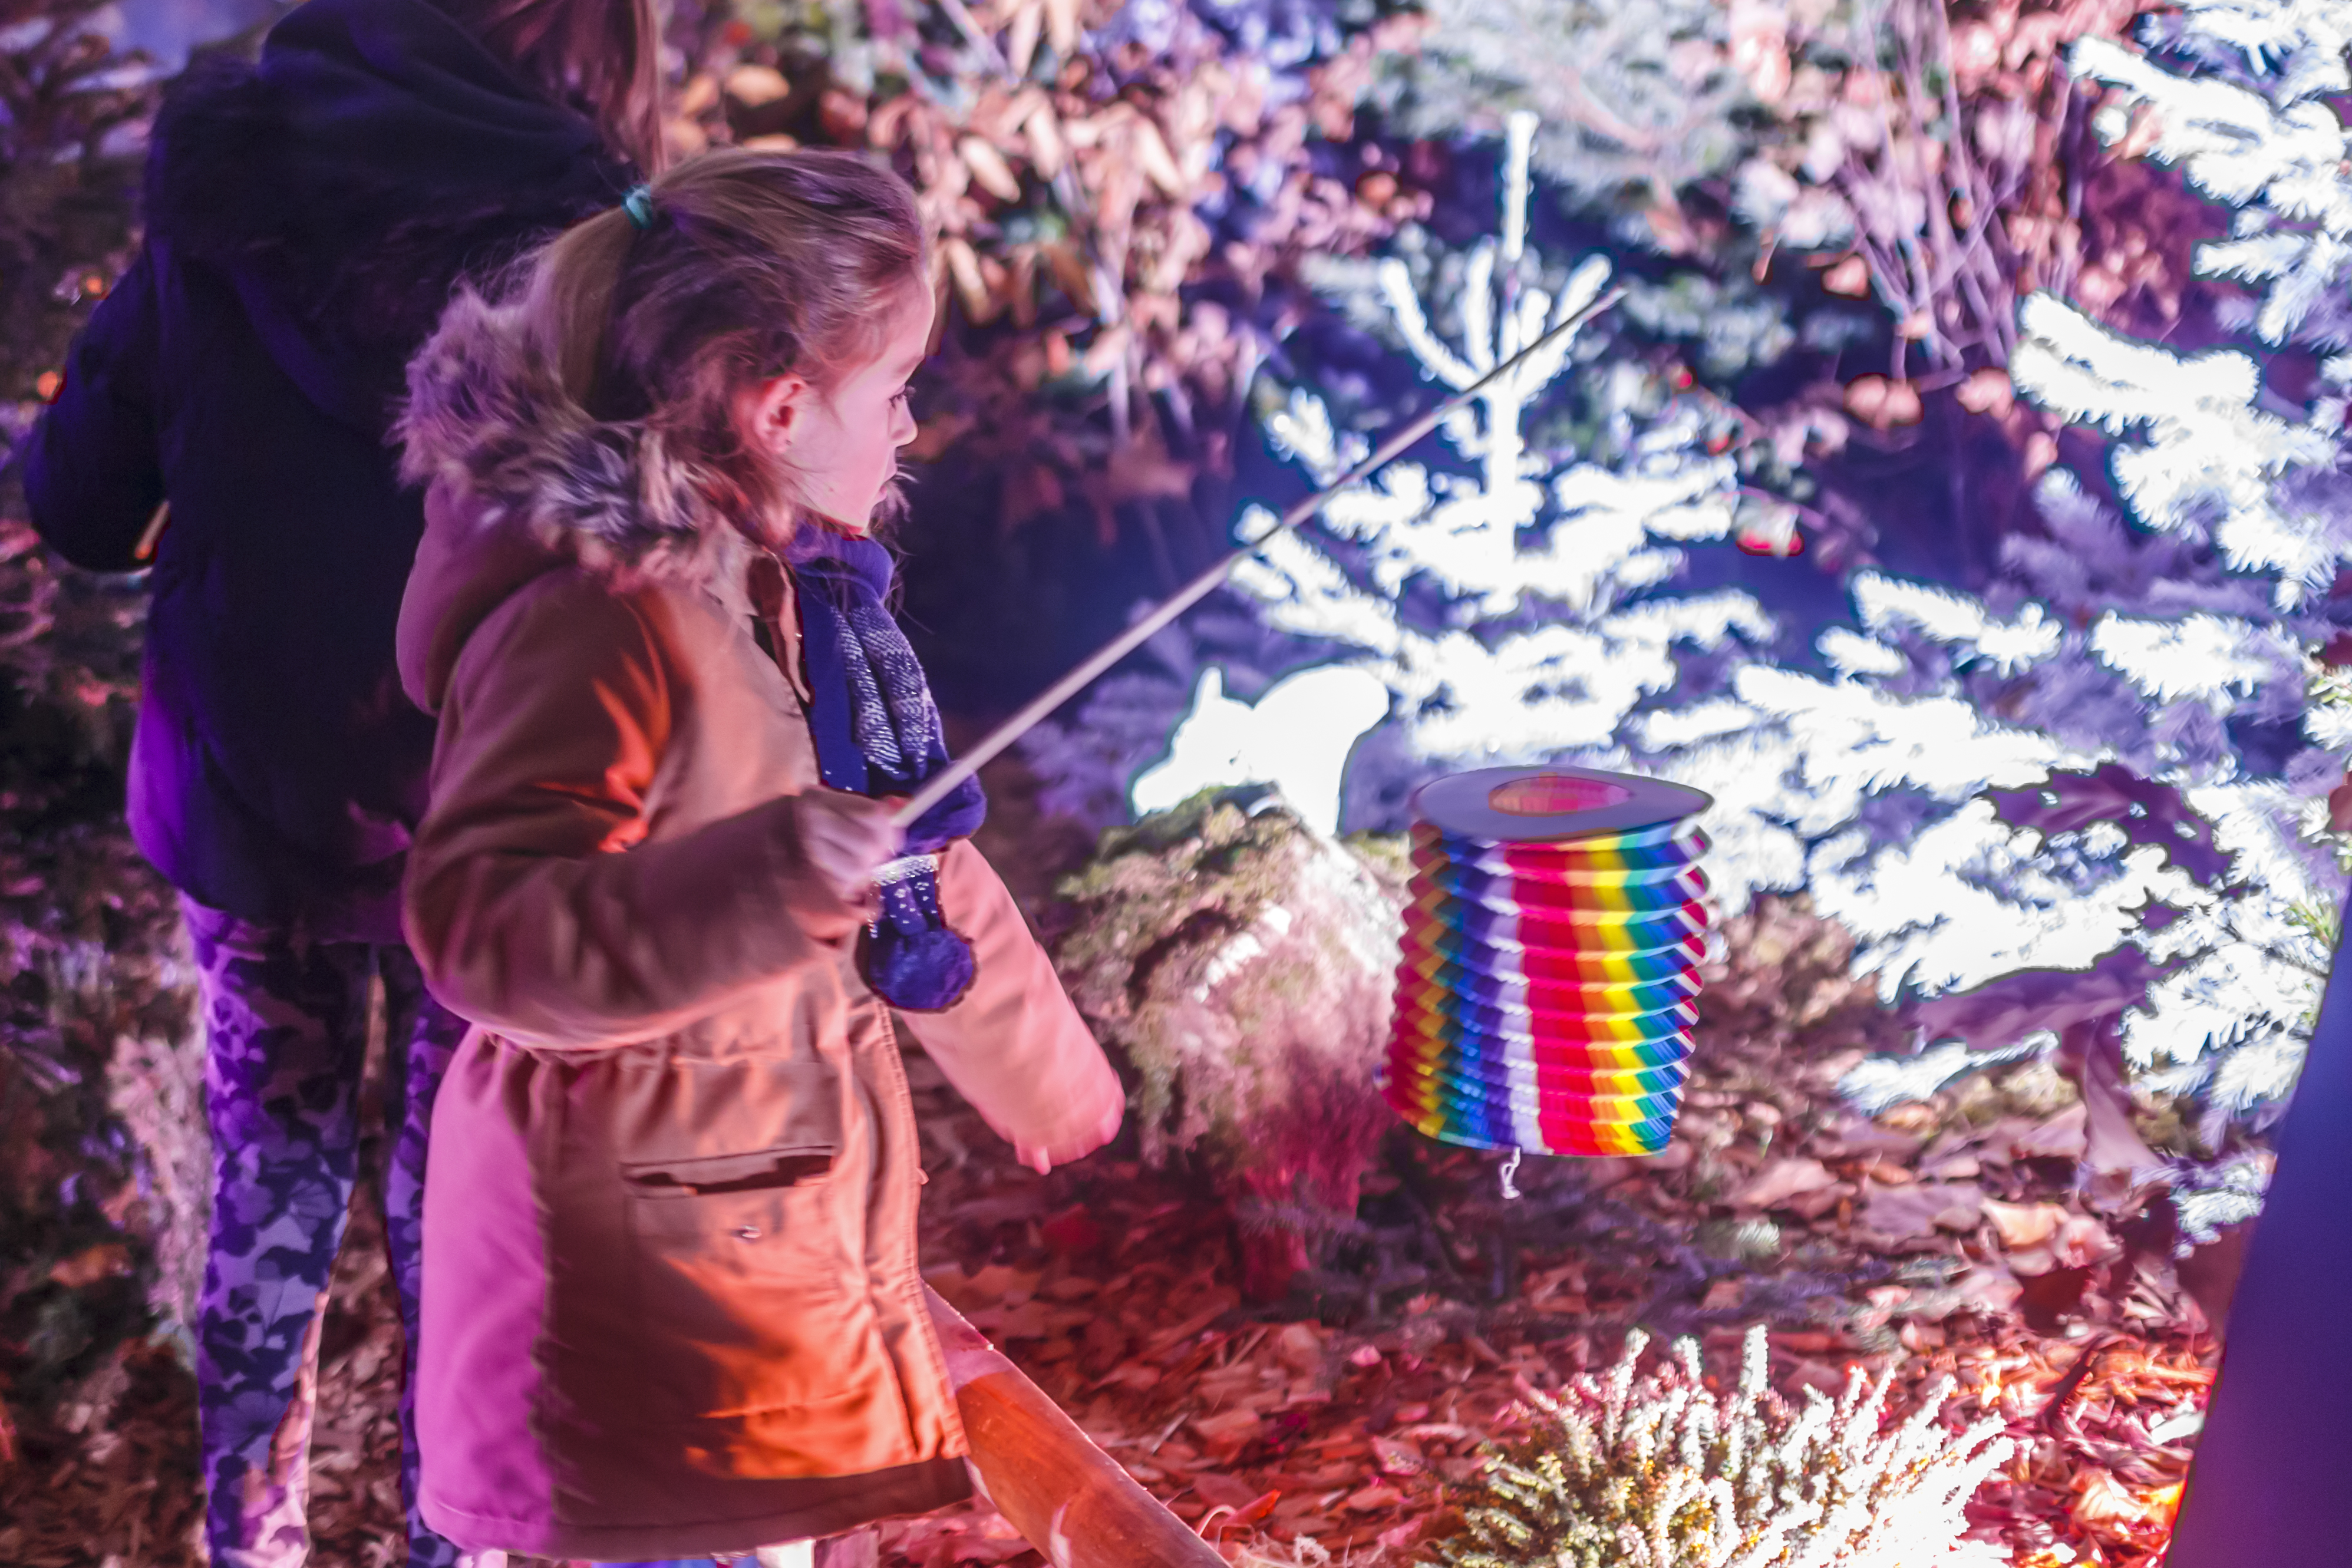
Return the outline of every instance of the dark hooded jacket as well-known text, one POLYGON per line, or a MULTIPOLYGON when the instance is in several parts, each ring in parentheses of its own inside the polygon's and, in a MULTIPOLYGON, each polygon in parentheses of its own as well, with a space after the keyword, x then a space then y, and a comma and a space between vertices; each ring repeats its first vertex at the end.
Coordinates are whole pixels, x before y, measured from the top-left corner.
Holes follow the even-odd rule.
POLYGON ((258 61, 206 61, 167 94, 150 144, 144 249, 73 345, 60 393, 30 440, 24 477, 33 521, 62 556, 91 570, 129 571, 167 499, 153 552, 144 687, 129 783, 129 819, 140 847, 171 881, 202 903, 249 919, 344 937, 397 940, 399 884, 413 827, 422 813, 435 727, 404 698, 394 664, 394 621, 423 526, 422 496, 401 486, 388 437, 407 358, 431 329, 457 278, 499 267, 555 230, 616 202, 635 178, 581 114, 544 99, 426 0, 310 0, 270 31, 258 61))

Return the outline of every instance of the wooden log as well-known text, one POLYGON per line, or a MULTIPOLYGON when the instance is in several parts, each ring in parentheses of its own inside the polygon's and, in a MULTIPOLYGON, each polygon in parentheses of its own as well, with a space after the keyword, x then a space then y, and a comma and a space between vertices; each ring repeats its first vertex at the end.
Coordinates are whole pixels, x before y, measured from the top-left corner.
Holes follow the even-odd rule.
POLYGON ((926 1291, 971 1450, 971 1461, 986 1498, 1056 1568, 1224 1568, 1224 1559, 1100 1449, 1068 1416, 938 1294, 926 1291))

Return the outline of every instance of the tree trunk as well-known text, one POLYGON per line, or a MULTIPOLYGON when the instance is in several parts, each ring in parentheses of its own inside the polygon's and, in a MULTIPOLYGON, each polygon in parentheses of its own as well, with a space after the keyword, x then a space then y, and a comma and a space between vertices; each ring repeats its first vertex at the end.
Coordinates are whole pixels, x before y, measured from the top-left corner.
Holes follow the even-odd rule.
POLYGON ((1236 1223, 1242 1286, 1246 1297, 1258 1301, 1276 1301, 1287 1294, 1294 1277, 1312 1262, 1313 1218, 1320 1212, 1340 1221, 1353 1219, 1360 1197, 1361 1159, 1339 1158, 1305 1170, 1253 1170, 1243 1173, 1237 1209, 1256 1211, 1255 1217, 1236 1223))

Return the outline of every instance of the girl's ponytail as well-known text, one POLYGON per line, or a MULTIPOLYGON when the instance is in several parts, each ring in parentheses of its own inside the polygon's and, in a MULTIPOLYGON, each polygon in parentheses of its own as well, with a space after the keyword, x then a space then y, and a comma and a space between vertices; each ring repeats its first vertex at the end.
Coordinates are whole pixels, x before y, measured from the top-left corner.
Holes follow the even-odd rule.
POLYGON ((584 413, 593 409, 616 293, 639 229, 628 213, 617 206, 581 223, 561 235, 538 256, 519 307, 530 350, 553 371, 555 385, 570 406, 584 413))

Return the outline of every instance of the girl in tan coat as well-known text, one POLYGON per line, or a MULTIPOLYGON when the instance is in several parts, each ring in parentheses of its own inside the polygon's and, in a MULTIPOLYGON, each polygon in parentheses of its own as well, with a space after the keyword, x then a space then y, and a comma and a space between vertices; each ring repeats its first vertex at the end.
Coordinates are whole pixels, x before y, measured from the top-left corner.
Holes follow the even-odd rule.
POLYGON ((427 1186, 418 1404, 424 1515, 460 1544, 600 1560, 727 1552, 840 1533, 965 1496, 964 1442, 917 1273, 918 1144, 891 1014, 1034 1167, 1079 1157, 1116 1132, 1121 1091, 997 878, 965 840, 983 808, 976 789, 951 797, 899 841, 887 808, 945 762, 935 708, 884 603, 889 560, 864 533, 914 429, 903 396, 932 328, 925 240, 904 183, 847 155, 727 152, 692 161, 553 243, 507 304, 461 295, 410 371, 406 469, 428 484, 428 527, 400 618, 403 681, 439 724, 429 809, 410 857, 407 927, 434 992, 473 1024, 439 1095, 427 1186))

